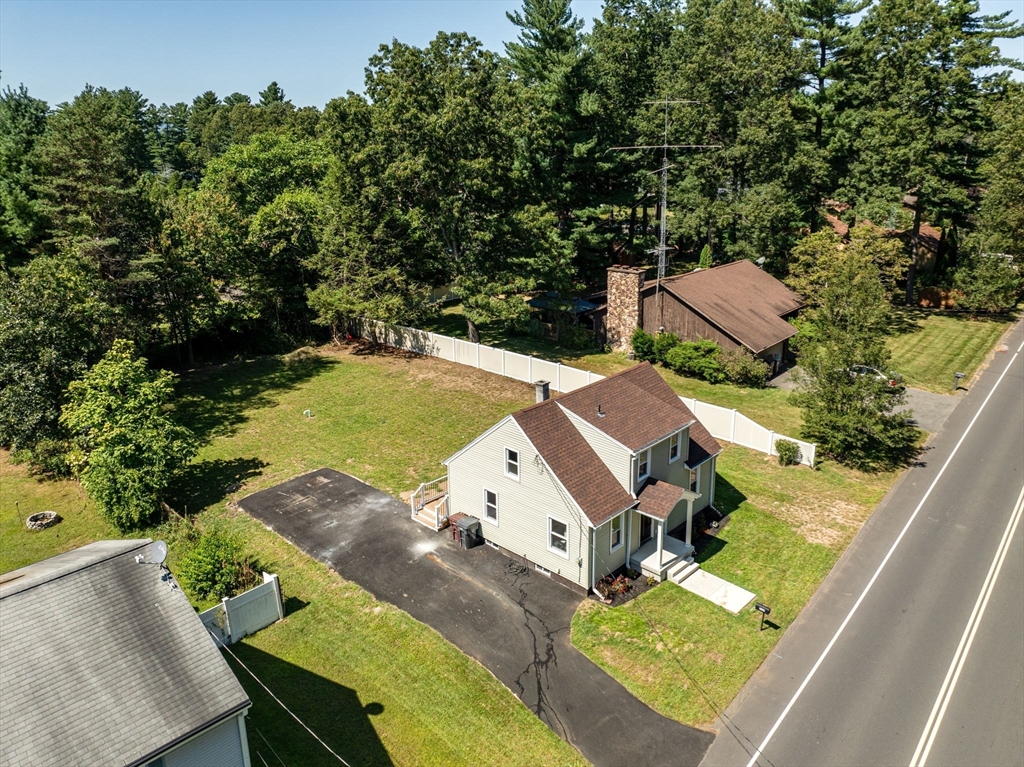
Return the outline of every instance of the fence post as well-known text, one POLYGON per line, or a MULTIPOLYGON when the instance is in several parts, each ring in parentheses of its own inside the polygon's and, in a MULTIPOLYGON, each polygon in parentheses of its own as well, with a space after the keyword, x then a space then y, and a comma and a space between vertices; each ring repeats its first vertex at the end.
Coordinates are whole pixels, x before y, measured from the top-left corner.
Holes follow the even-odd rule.
POLYGON ((476 344, 476 368, 480 370, 480 344, 478 341, 476 344))
POLYGON ((772 430, 770 430, 769 437, 769 443, 767 453, 769 455, 775 455, 774 450, 775 432, 772 430))
POLYGON ((588 370, 587 373, 587 381, 588 385, 593 382, 592 381, 592 371, 588 370))
POLYGON ((232 644, 233 642, 231 632, 231 623, 229 606, 231 600, 227 597, 222 597, 222 606, 224 617, 224 629, 226 636, 227 644, 232 644))
POLYGON ((505 360, 505 356, 506 352, 502 347, 501 352, 501 375, 506 378, 505 360))
POLYGON ((737 409, 733 408, 732 411, 731 424, 730 437, 729 441, 735 443, 735 429, 736 423, 737 409))
POLYGON ((556 376, 555 387, 557 391, 562 392, 562 388, 560 384, 560 378, 561 364, 559 361, 556 365, 556 376))
POLYGON ((528 381, 531 382, 533 381, 532 367, 533 357, 528 355, 528 381))

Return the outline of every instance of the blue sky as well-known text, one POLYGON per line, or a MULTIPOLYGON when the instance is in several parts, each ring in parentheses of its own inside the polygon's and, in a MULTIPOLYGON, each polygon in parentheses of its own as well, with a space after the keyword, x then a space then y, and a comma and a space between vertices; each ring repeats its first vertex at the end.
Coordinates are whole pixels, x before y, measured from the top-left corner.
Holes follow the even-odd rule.
MULTIPOLYGON (((295 104, 322 107, 333 97, 363 89, 364 66, 380 44, 396 39, 409 44, 424 46, 439 30, 468 32, 492 50, 502 52, 504 42, 515 38, 516 30, 504 14, 521 6, 521 0, 324 0, 317 2, 176 1, 62 2, 55 0, 0 0, 0 81, 4 85, 26 84, 31 94, 54 105, 73 98, 87 83, 112 88, 128 86, 139 91, 153 103, 187 101, 207 89, 223 97, 237 90, 253 97, 275 79, 295 104)), ((1024 0, 981 0, 984 14, 1010 10, 1018 20, 1024 16, 1024 0)), ((573 0, 575 14, 589 20, 600 13, 602 0, 573 0)), ((1024 60, 1024 40, 1005 41, 1004 53, 1024 60)))

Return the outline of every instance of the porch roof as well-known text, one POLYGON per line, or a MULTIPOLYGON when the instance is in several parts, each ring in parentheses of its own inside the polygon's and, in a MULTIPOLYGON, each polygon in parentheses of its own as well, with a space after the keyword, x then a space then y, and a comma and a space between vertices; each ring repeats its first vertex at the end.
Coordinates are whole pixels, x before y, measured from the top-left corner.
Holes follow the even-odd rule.
POLYGON ((641 513, 663 521, 667 519, 671 512, 688 491, 683 488, 662 480, 652 479, 648 480, 638 496, 639 503, 636 509, 641 513))

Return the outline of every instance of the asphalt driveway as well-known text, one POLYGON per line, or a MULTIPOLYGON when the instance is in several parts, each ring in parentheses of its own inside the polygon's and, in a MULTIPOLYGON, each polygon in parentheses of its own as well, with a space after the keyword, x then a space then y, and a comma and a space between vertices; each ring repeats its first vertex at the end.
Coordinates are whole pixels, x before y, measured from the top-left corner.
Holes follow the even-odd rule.
POLYGON ((465 552, 454 545, 446 531, 434 533, 411 520, 407 505, 352 477, 330 469, 317 470, 241 500, 238 506, 307 553, 383 600, 391 602, 432 627, 487 668, 549 726, 595 765, 698 765, 714 736, 666 718, 647 707, 570 644, 570 621, 582 598, 543 576, 525 568, 485 545, 465 552))

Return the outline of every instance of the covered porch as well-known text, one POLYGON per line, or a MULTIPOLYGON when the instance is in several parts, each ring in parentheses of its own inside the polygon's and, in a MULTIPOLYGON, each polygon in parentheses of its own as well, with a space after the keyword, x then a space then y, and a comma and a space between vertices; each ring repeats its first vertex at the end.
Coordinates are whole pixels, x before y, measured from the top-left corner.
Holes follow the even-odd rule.
POLYGON ((641 530, 637 531, 640 544, 637 548, 627 554, 626 567, 638 567, 644 574, 662 581, 691 563, 694 549, 692 542, 693 502, 700 498, 700 494, 664 481, 650 480, 638 495, 639 502, 636 508, 641 517, 641 530), (685 539, 681 540, 667 535, 667 527, 671 513, 679 503, 686 503, 685 539))

